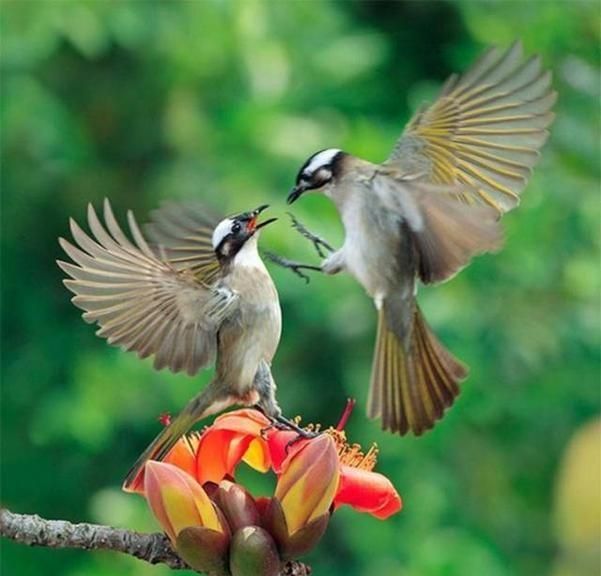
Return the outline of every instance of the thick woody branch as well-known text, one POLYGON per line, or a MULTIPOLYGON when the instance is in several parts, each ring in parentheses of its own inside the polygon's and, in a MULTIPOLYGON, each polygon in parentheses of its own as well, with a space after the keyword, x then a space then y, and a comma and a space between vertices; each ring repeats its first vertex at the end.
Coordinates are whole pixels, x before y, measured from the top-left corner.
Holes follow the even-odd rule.
MULTIPOLYGON (((148 534, 100 525, 85 523, 75 524, 60 520, 47 520, 35 515, 16 514, 4 509, 0 509, 0 535, 26 545, 56 548, 70 548, 92 550, 106 550, 124 553, 152 564, 164 564, 173 569, 190 569, 171 547, 168 539, 161 533, 148 534)), ((308 576, 311 572, 309 567, 298 562, 287 562, 282 569, 281 576, 308 576)))

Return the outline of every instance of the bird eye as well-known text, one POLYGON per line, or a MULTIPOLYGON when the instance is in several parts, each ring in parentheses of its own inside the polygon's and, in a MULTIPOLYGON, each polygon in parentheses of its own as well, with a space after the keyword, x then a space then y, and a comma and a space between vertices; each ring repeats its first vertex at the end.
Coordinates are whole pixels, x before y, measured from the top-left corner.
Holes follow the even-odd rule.
POLYGON ((239 233, 241 229, 241 226, 239 222, 235 222, 232 227, 232 232, 235 234, 239 233))
POLYGON ((332 172, 328 168, 322 167, 324 168, 320 168, 315 174, 314 177, 314 181, 325 184, 327 182, 332 178, 332 172))

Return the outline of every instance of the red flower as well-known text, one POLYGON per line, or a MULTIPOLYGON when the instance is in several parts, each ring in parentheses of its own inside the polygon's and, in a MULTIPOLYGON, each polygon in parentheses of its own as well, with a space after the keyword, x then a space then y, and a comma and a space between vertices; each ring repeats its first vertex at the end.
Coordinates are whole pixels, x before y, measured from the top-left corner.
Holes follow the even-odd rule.
POLYGON ((272 426, 270 422, 260 411, 249 409, 243 409, 224 414, 216 419, 213 424, 205 430, 201 436, 196 453, 196 477, 201 484, 208 482, 218 483, 227 476, 233 476, 234 471, 239 462, 243 461, 260 472, 265 472, 270 469, 271 459, 267 444, 262 434, 272 426))
MULTIPOLYGON (((182 438, 162 462, 147 461, 144 471, 129 491, 143 492, 153 512, 182 558, 195 569, 220 576, 273 575, 279 573, 280 560, 295 558, 311 550, 326 530, 332 511, 345 504, 383 520, 401 509, 401 499, 388 479, 372 471, 376 461, 377 451, 374 445, 365 455, 358 445, 349 445, 341 425, 314 437, 300 438, 296 432, 277 428, 260 412, 247 408, 222 415, 200 434, 193 433, 182 438), (263 473, 271 469, 279 476, 274 497, 256 500, 241 486, 232 482, 236 467, 242 460, 263 473)), ((350 415, 350 404, 341 423, 350 415)))
MULTIPOLYGON (((200 436, 181 440, 167 456, 166 461, 175 464, 193 475, 201 485, 207 482, 218 483, 226 477, 233 477, 237 465, 241 460, 263 473, 272 468, 279 477, 289 461, 309 444, 314 443, 320 438, 299 438, 297 432, 275 428, 261 412, 250 409, 241 409, 219 416, 200 436)), ((334 439, 340 463, 339 480, 334 499, 334 506, 348 505, 360 512, 367 512, 380 519, 384 519, 401 510, 403 502, 391 482, 384 476, 373 471, 377 458, 377 450, 373 446, 365 455, 358 444, 348 445, 344 431, 331 428, 324 433, 334 439)), ((345 422, 353 405, 349 405, 341 421, 345 422)))

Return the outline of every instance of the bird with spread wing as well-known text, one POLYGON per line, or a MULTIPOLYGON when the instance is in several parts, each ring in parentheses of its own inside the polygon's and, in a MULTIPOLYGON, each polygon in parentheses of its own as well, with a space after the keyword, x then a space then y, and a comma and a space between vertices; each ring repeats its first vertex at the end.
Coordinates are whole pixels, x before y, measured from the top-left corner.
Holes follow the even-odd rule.
MULTIPOLYGON (((279 263, 299 272, 304 268, 334 274, 346 270, 358 280, 374 300, 379 319, 368 404, 368 416, 381 419, 383 428, 401 434, 411 431, 417 435, 434 426, 459 393, 459 384, 467 375, 467 369, 446 350, 428 326, 416 302, 417 285, 445 282, 468 264, 473 256, 500 249, 503 240, 499 217, 517 205, 547 137, 556 95, 551 86, 551 72, 544 70, 539 56, 524 59, 519 41, 505 51, 489 48, 466 73, 449 77, 435 103, 422 108, 408 124, 385 163, 374 164, 336 148, 322 150, 310 156, 297 173, 296 184, 287 198, 290 204, 309 191, 321 191, 335 203, 346 231, 343 246, 329 255, 318 267, 280 259, 279 263)), ((317 249, 330 247, 296 222, 295 226, 313 241, 317 249)))
POLYGON ((215 377, 160 433, 139 458, 127 476, 124 488, 138 485, 145 461, 163 459, 175 443, 197 421, 235 404, 256 405, 273 419, 285 422, 275 397, 275 384, 269 369, 280 339, 281 313, 277 291, 258 253, 257 242, 260 230, 276 218, 258 223, 258 217, 267 206, 219 221, 197 206, 170 204, 155 212, 143 235, 131 211, 127 215, 131 240, 119 226, 109 203, 105 199, 103 225, 92 205, 88 207, 89 236, 71 219, 72 243, 62 238, 59 243, 72 262, 57 261, 69 278, 63 282, 74 293, 73 304, 84 310, 83 319, 99 325, 98 335, 107 339, 108 343, 137 353, 140 358, 154 356, 154 367, 194 375, 203 367, 215 362, 215 377))

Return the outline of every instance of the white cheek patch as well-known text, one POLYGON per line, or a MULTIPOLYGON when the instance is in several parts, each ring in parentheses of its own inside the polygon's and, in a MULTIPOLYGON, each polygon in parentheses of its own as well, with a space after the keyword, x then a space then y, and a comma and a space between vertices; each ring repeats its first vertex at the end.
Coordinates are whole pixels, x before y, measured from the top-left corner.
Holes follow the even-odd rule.
POLYGON ((233 224, 233 220, 226 218, 219 223, 214 230, 212 237, 212 244, 214 249, 216 249, 222 241, 230 232, 233 224))
POLYGON ((341 150, 339 149, 327 149, 315 154, 309 163, 303 171, 304 174, 311 175, 321 168, 326 167, 330 165, 333 159, 341 150))

